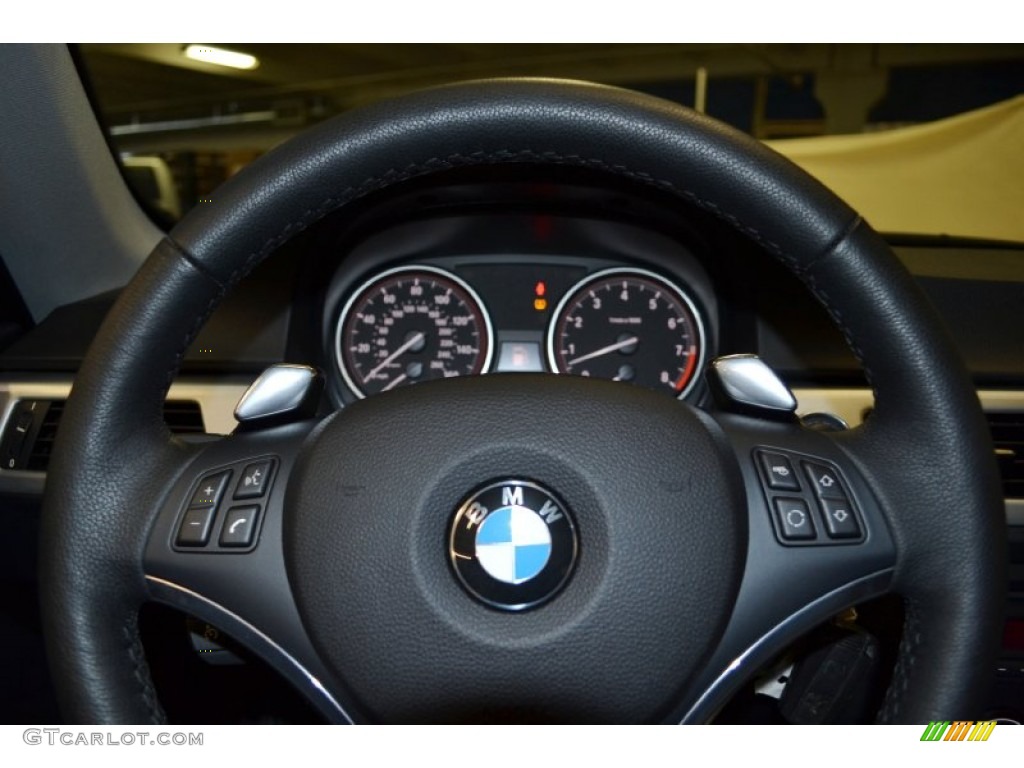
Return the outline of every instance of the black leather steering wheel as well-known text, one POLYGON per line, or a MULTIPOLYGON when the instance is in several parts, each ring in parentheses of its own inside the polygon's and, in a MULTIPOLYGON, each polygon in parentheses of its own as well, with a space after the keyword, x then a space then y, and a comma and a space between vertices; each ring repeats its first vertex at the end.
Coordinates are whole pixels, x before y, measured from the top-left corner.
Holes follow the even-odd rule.
POLYGON ((975 717, 1000 621, 1005 526, 990 442, 972 383, 929 305, 883 241, 851 210, 799 169, 757 142, 687 109, 624 90, 560 81, 486 81, 430 90, 348 113, 299 136, 242 172, 162 240, 111 311, 75 380, 50 468, 44 508, 42 598, 49 656, 65 715, 75 721, 131 723, 163 719, 136 630, 139 605, 148 599, 174 605, 217 624, 279 668, 332 720, 400 721, 492 719, 697 722, 709 719, 751 670, 806 630, 854 602, 891 591, 905 598, 906 618, 898 665, 879 719, 907 723, 975 717), (795 273, 824 305, 863 365, 877 402, 872 418, 860 428, 829 436, 795 424, 701 411, 641 389, 571 377, 497 375, 423 384, 367 399, 324 420, 238 434, 196 447, 171 437, 161 418, 161 405, 188 345, 226 293, 272 250, 331 211, 391 185, 457 167, 515 164, 581 167, 653 188, 726 221, 795 273), (507 477, 531 478, 554 490, 575 516, 581 554, 567 587, 543 607, 518 614, 493 611, 464 594, 450 570, 444 543, 455 510, 474 488, 507 477), (798 547, 781 541, 774 502, 756 458, 759 447, 833 469, 856 508, 860 536, 798 547), (226 467, 235 472, 267 456, 274 477, 263 501, 258 546, 243 553, 187 552, 173 543, 189 497, 203 476, 226 467), (431 457, 380 438, 389 423, 414 431, 437 450, 431 457))

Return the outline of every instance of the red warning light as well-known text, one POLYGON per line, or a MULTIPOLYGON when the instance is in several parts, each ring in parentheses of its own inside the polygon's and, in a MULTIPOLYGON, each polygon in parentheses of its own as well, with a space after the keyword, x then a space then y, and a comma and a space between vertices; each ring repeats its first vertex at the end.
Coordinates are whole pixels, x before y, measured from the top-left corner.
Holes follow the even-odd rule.
POLYGON ((538 297, 543 297, 546 292, 546 284, 542 281, 538 281, 535 286, 535 295, 538 297))

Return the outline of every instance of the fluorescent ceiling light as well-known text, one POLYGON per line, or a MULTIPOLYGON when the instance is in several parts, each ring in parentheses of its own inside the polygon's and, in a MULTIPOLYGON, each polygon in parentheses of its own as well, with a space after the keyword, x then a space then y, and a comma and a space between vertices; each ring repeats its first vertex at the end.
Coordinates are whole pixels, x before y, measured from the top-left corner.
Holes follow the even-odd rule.
POLYGON ((251 70, 259 67, 259 60, 254 56, 243 53, 215 47, 192 44, 185 47, 184 55, 191 59, 215 65, 244 70, 251 70))

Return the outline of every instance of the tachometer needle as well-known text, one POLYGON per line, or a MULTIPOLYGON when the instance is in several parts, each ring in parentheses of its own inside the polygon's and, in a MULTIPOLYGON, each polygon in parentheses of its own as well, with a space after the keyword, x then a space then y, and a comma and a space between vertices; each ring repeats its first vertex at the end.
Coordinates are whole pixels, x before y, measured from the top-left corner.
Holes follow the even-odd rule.
POLYGON ((423 332, 416 332, 403 344, 399 347, 374 368, 364 377, 364 381, 372 381, 378 372, 379 372, 401 355, 418 344, 425 339, 423 332))
POLYGON ((619 350, 634 344, 638 343, 640 337, 632 336, 578 357, 572 360, 568 361, 567 365, 570 366, 619 350))

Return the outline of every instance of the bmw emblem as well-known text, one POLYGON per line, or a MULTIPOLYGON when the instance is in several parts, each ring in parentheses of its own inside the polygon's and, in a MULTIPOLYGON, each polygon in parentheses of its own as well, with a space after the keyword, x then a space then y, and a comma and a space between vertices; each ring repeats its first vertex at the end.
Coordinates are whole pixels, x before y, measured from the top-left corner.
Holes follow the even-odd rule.
POLYGON ((577 537, 568 509, 552 492, 535 483, 522 480, 506 480, 491 484, 477 491, 462 504, 452 522, 449 546, 450 559, 456 575, 470 594, 491 607, 509 611, 522 611, 537 606, 554 596, 564 585, 571 573, 577 554, 577 537))

